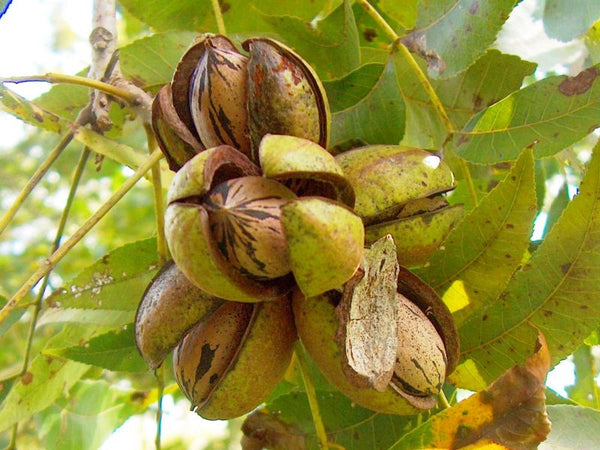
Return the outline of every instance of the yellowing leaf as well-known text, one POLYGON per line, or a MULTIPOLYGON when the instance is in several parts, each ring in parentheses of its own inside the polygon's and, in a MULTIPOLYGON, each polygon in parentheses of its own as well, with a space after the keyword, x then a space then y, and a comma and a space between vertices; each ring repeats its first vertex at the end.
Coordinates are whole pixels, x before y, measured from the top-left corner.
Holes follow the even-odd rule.
POLYGON ((494 382, 485 390, 466 399, 434 416, 424 424, 401 438, 392 449, 416 448, 506 448, 533 449, 546 438, 550 430, 550 423, 546 413, 544 383, 546 374, 550 367, 550 356, 542 335, 540 336, 535 354, 529 358, 524 365, 511 368, 494 382))
POLYGON ((442 245, 431 258, 428 266, 417 271, 418 275, 434 287, 454 314, 457 327, 471 314, 497 298, 518 266, 528 246, 533 221, 536 211, 536 203, 534 183, 534 163, 531 151, 525 151, 503 182, 498 185, 450 233, 442 245))
MULTIPOLYGON (((563 214, 524 268, 516 274, 500 297, 488 308, 476 313, 465 322, 460 329, 462 357, 464 364, 474 364, 484 382, 490 382, 510 367, 522 362, 534 347, 538 328, 546 337, 553 362, 559 361, 577 348, 584 338, 597 328, 600 322, 600 305, 597 300, 600 295, 600 202, 600 146, 597 145, 583 181, 579 195, 573 199, 563 214)), ((467 376, 454 374, 453 380, 463 387, 473 386, 467 376)), ((461 375, 461 365, 456 372, 461 375)))

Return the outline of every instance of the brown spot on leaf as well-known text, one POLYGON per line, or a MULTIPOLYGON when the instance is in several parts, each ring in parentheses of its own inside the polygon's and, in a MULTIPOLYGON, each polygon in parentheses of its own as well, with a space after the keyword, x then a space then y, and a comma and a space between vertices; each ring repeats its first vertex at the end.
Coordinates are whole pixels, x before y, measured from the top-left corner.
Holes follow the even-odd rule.
POLYGON ((219 4, 221 11, 223 14, 228 12, 231 8, 231 4, 223 0, 219 0, 219 4))
POLYGON ((509 223, 507 225, 506 223, 506 228, 509 229, 514 229, 514 225, 509 223))
POLYGON ((21 378, 21 381, 23 385, 29 385, 33 380, 33 375, 32 373, 28 371, 23 374, 21 378))
POLYGON ((571 266, 571 263, 567 263, 560 266, 560 267, 563 274, 566 274, 569 270, 571 266))
POLYGON ((457 141, 457 146, 460 146, 466 143, 470 140, 466 135, 461 135, 457 141))
POLYGON ((428 49, 426 36, 424 33, 414 32, 402 39, 402 43, 411 51, 418 54, 426 60, 429 71, 430 70, 438 72, 443 72, 446 67, 446 63, 434 49, 428 49))
POLYGON ((364 38, 369 42, 371 42, 377 37, 377 33, 375 29, 371 28, 366 28, 363 33, 364 38))
POLYGON ((598 70, 594 66, 581 72, 576 77, 567 77, 559 86, 559 91, 563 94, 567 96, 579 95, 588 91, 593 84, 598 75, 598 70))
POLYGON ((477 13, 478 9, 478 1, 476 0, 471 5, 469 9, 469 13, 472 15, 474 15, 477 13))

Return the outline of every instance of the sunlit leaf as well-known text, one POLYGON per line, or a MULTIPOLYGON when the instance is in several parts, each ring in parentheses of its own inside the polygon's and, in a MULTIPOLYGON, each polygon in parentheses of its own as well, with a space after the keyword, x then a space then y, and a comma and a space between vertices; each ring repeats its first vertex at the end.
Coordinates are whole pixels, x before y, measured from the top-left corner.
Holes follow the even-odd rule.
POLYGON ((113 331, 94 337, 87 341, 82 341, 76 346, 61 348, 55 348, 44 350, 45 354, 56 356, 69 359, 87 364, 99 366, 113 371, 136 372, 144 372, 148 370, 147 365, 141 357, 135 345, 134 328, 132 324, 118 331, 113 331))
MULTIPOLYGON (((370 92, 354 104, 333 114, 331 144, 336 145, 349 140, 360 140, 368 144, 398 144, 404 132, 404 104, 396 80, 396 75, 394 66, 391 59, 386 65, 377 82, 371 87, 370 92)), ((337 90, 346 83, 352 83, 363 76, 359 72, 354 72, 344 79, 336 81, 337 90)), ((363 72, 366 69, 358 69, 363 72)))
POLYGON ((59 290, 46 300, 51 307, 100 310, 126 311, 130 313, 130 322, 146 287, 158 269, 155 239, 148 239, 120 247, 106 255, 91 266, 85 269, 71 281, 66 289, 59 290))
POLYGON ((380 10, 395 20, 406 29, 411 29, 415 26, 417 17, 417 8, 418 0, 407 0, 400 2, 392 0, 380 0, 378 4, 380 10))
POLYGON ((283 42, 294 48, 302 57, 306 59, 323 79, 329 79, 342 76, 358 67, 360 63, 360 55, 358 33, 350 2, 346 1, 332 13, 314 26, 306 20, 295 17, 282 16, 279 11, 276 16, 265 16, 264 20, 269 24, 283 42), (330 63, 334 60, 335 64, 330 63))
POLYGON ((97 449, 109 435, 131 415, 141 412, 144 408, 143 403, 133 400, 136 393, 131 390, 126 390, 111 385, 104 381, 85 380, 77 383, 70 392, 70 399, 64 398, 52 405, 49 409, 45 411, 44 432, 45 450, 66 450, 97 449))
POLYGON ((120 49, 120 64, 124 75, 143 88, 155 87, 170 82, 176 67, 177 63, 196 35, 192 32, 171 32, 157 34, 137 40, 125 46, 120 49))
MULTIPOLYGON (((64 395, 84 374, 90 367, 85 364, 45 355, 37 355, 31 362, 27 371, 18 381, 13 384, 11 389, 0 406, 0 432, 17 422, 28 418, 32 415, 48 407, 58 398, 64 395)), ((91 336, 93 331, 80 327, 72 327, 64 330, 49 341, 49 345, 58 345, 62 342, 91 336)))
MULTIPOLYGON (((513 55, 507 55, 491 49, 466 71, 451 78, 432 80, 432 84, 449 117, 454 129, 461 129, 475 113, 497 102, 520 87, 524 77, 531 74, 536 65, 513 55)), ((407 145, 435 149, 439 148, 448 134, 433 106, 432 102, 411 68, 399 54, 395 58, 398 80, 407 107, 407 128, 403 143, 407 145)))
POLYGON ((498 297, 521 261, 523 254, 528 248, 533 219, 536 213, 536 202, 534 184, 533 159, 531 151, 526 151, 504 180, 493 190, 452 230, 443 244, 432 256, 428 265, 417 273, 437 290, 453 313, 457 326, 467 317, 479 308, 486 306, 498 297))
POLYGON ((545 0, 543 16, 544 29, 550 37, 564 41, 569 41, 580 36, 585 33, 600 16, 600 0, 578 0, 576 8, 573 8, 573 3, 568 0, 545 0))
POLYGON ((426 58, 429 68, 429 73, 435 77, 448 78, 466 69, 477 60, 494 41, 496 36, 516 2, 515 0, 492 0, 488 1, 472 0, 443 0, 439 1, 419 2, 417 10, 417 21, 415 30, 404 42, 412 49, 426 58))
POLYGON ((597 302, 589 301, 600 296, 600 286, 597 281, 600 275, 600 150, 597 146, 580 189, 579 195, 573 199, 561 217, 525 266, 510 282, 500 297, 486 309, 471 316, 460 329, 462 358, 465 362, 458 367, 453 377, 461 386, 477 385, 477 378, 485 384, 491 381, 508 368, 523 361, 534 345, 538 328, 546 336, 553 362, 559 361, 577 348, 580 342, 600 325, 600 308, 597 302))
POLYGON ((68 128, 66 122, 58 116, 47 111, 41 108, 32 102, 27 101, 27 100, 0 84, 0 109, 20 119, 29 124, 43 129, 49 131, 57 133, 64 133, 68 128))
MULTIPOLYGON (((217 32, 217 28, 211 1, 183 0, 175 2, 149 2, 137 0, 124 0, 120 2, 131 14, 157 31, 184 30, 193 30, 199 32, 217 32)), ((282 2, 278 0, 243 0, 229 0, 220 4, 225 24, 229 33, 244 33, 265 31, 266 24, 263 20, 263 15, 294 16, 306 20, 312 20, 323 8, 327 2, 323 0, 319 0, 307 2, 282 2)), ((337 6, 342 1, 335 1, 333 5, 337 6)))
POLYGON ((502 161, 515 160, 524 148, 532 147, 536 158, 552 155, 586 136, 600 125, 598 118, 600 107, 600 82, 597 81, 599 69, 596 65, 583 71, 575 77, 553 76, 533 84, 509 96, 483 111, 472 119, 455 137, 454 143, 457 153, 469 161, 486 164, 502 161))
POLYGON ((482 392, 478 393, 435 415, 422 425, 400 439, 392 449, 421 448, 461 448, 471 444, 476 447, 488 445, 499 445, 511 449, 535 449, 540 442, 544 440, 550 431, 550 423, 547 418, 545 406, 544 383, 547 372, 550 366, 550 359, 546 345, 542 345, 524 365, 511 368, 482 392))

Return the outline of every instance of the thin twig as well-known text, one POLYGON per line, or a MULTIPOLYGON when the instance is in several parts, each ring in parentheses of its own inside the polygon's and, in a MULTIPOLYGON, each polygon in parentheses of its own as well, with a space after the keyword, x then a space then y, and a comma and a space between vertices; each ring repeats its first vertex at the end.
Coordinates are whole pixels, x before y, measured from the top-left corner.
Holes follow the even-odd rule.
MULTIPOLYGON (((86 163, 90 154, 90 150, 86 147, 82 152, 74 173, 66 204, 62 212, 58 227, 56 233, 51 252, 52 253, 58 249, 74 199, 86 163)), ((22 366, 19 376, 20 378, 28 371, 33 340, 38 319, 42 306, 42 301, 49 282, 49 273, 44 276, 42 283, 35 300, 34 307, 30 324, 22 366)), ((16 448, 16 443, 19 423, 17 421, 13 426, 11 433, 10 445, 6 450, 11 450, 16 448)))
POLYGON ((158 407, 156 415, 156 421, 155 450, 161 450, 162 419, 163 415, 163 410, 164 384, 164 365, 161 365, 155 372, 155 376, 157 383, 157 387, 158 407))
POLYGON ((73 132, 69 132, 64 135, 47 157, 37 169, 22 189, 13 203, 0 220, 0 235, 10 223, 26 199, 50 168, 63 151, 73 139, 73 132))
MULTIPOLYGON (((408 49, 400 40, 400 38, 394 30, 372 5, 366 0, 357 0, 357 2, 383 30, 392 41, 393 45, 393 50, 398 51, 415 75, 429 98, 438 116, 449 136, 452 136, 455 132, 453 125, 442 103, 426 75, 408 49)), ((474 184, 468 165, 464 160, 459 158, 459 164, 465 180, 474 205, 477 205, 478 201, 477 195, 474 184)))
POLYGON ((105 93, 123 100, 130 104, 138 101, 137 95, 125 90, 99 80, 80 76, 55 73, 47 73, 43 75, 22 76, 14 77, 0 78, 0 83, 11 83, 18 84, 32 82, 45 82, 55 84, 66 84, 77 85, 91 88, 105 93))
POLYGON ((155 164, 162 158, 162 154, 159 150, 155 150, 150 156, 136 171, 133 176, 128 179, 73 235, 48 258, 44 261, 38 269, 21 287, 5 305, 0 311, 0 325, 4 322, 9 314, 17 307, 27 294, 39 281, 43 277, 88 233, 128 191, 132 189, 135 185, 151 168, 155 164))
POLYGON ((451 408, 451 406, 447 399, 443 390, 440 390, 438 397, 440 401, 442 408, 446 409, 451 408))
POLYGON ((323 422, 319 407, 315 389, 310 376, 308 363, 306 359, 304 351, 300 343, 297 343, 295 352, 300 369, 306 392, 317 436, 322 450, 328 450, 329 446, 326 431, 323 422))
POLYGON ((222 14, 222 11, 219 2, 219 0, 211 0, 214 14, 217 23, 217 27, 219 34, 225 35, 226 34, 226 30, 222 14))
MULTIPOLYGON (((117 36, 116 13, 116 0, 94 0, 93 7, 93 16, 92 21, 93 27, 89 39, 92 50, 92 58, 90 66, 89 77, 96 80, 106 81, 111 75, 110 71, 114 66, 110 64, 116 49, 117 36)), ((100 132, 109 130, 112 125, 109 115, 109 110, 110 104, 109 100, 102 91, 97 90, 92 93, 92 114, 94 118, 93 126, 95 130, 100 132)))
MULTIPOLYGON (((153 166, 151 170, 155 210, 157 233, 157 251, 161 267, 168 259, 168 253, 165 234, 164 221, 165 207, 163 199, 162 185, 161 180, 160 167, 159 162, 153 166)), ((150 127, 146 124, 145 128, 148 144, 148 148, 150 152, 155 151, 158 147, 153 133, 150 127)))

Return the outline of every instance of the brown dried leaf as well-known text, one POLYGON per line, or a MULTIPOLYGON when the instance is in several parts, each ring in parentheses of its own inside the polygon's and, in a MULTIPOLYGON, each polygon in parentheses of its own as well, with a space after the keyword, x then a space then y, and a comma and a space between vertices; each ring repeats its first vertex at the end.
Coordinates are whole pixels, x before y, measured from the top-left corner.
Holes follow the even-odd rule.
POLYGON ((422 445, 422 437, 428 435, 432 438, 426 445, 437 448, 452 448, 479 447, 483 444, 491 444, 498 448, 506 447, 512 449, 533 449, 546 438, 550 431, 550 423, 546 412, 545 401, 544 381, 550 366, 550 357, 545 339, 540 333, 536 352, 524 364, 513 367, 496 380, 485 390, 436 415, 427 423, 405 436, 394 448, 409 448, 418 441, 422 445))

